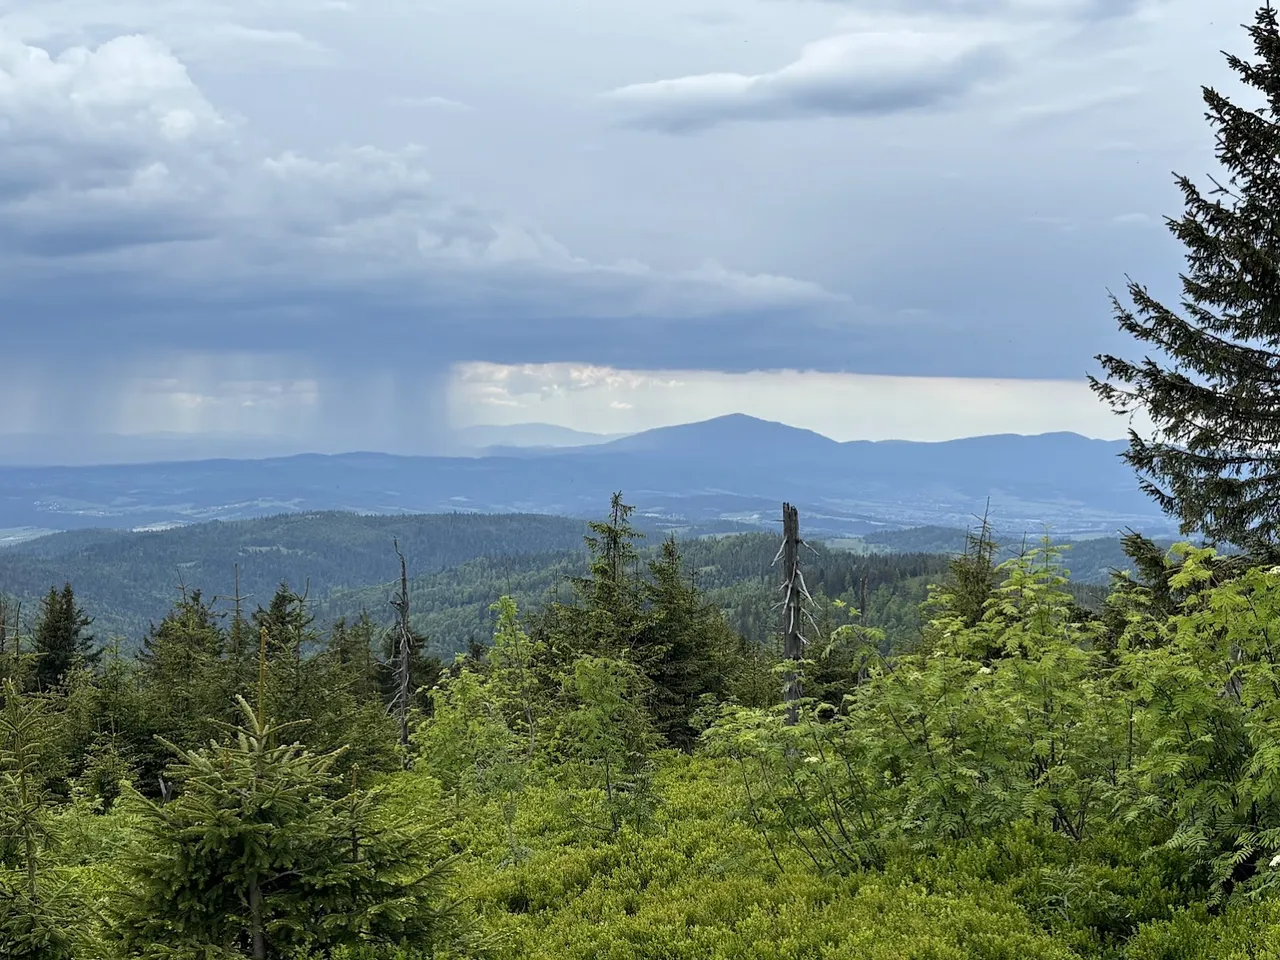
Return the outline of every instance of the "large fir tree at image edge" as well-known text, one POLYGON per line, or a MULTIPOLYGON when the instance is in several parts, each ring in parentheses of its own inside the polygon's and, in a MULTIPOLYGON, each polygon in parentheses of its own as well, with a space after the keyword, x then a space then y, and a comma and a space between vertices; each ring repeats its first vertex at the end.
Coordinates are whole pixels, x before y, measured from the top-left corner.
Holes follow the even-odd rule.
POLYGON ((1268 556, 1280 551, 1280 36, 1276 11, 1269 2, 1258 10, 1249 32, 1258 58, 1253 64, 1228 53, 1226 62, 1247 86, 1263 94, 1266 103, 1253 111, 1233 103, 1210 87, 1203 88, 1207 119, 1215 131, 1217 159, 1227 173, 1204 192, 1185 176, 1176 178, 1186 206, 1181 218, 1168 220, 1169 228, 1187 250, 1180 312, 1158 301, 1139 282, 1128 282, 1132 308, 1112 298, 1120 329, 1152 347, 1162 360, 1148 356, 1137 362, 1109 355, 1098 355, 1106 380, 1088 377, 1094 392, 1122 416, 1145 411, 1155 428, 1149 440, 1131 428, 1124 458, 1138 473, 1142 488, 1170 515, 1180 520, 1183 534, 1200 534, 1213 543, 1237 545, 1268 556))

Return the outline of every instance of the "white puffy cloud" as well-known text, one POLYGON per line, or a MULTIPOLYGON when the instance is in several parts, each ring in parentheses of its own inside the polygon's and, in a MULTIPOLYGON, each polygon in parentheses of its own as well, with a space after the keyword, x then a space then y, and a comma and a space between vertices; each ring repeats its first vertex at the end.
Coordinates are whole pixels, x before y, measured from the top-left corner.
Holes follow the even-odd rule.
POLYGON ((183 66, 156 40, 142 36, 120 36, 92 50, 75 46, 54 57, 44 50, 0 33, 0 117, 4 130, 4 173, 35 191, 61 184, 73 189, 106 183, 176 156, 192 157, 227 137, 227 124, 195 88, 183 66))
POLYGON ((905 27, 889 30, 864 30, 831 37, 807 45, 795 61, 774 71, 757 74, 727 73, 705 74, 631 85, 614 90, 607 96, 629 123, 681 134, 733 121, 790 119, 816 116, 881 115, 937 106, 964 96, 978 82, 999 72, 1006 61, 1000 46, 987 37, 951 31, 929 31, 905 27))
POLYGON ((599 365, 566 363, 517 364, 498 364, 482 362, 460 364, 453 372, 454 381, 465 390, 474 390, 477 396, 501 398, 508 404, 518 404, 517 398, 535 395, 544 398, 585 391, 630 392, 647 389, 672 389, 682 385, 679 378, 659 373, 628 370, 599 365))
POLYGON ((491 288, 510 287, 497 300, 524 300, 526 309, 540 313, 693 314, 830 300, 818 286, 782 277, 746 275, 715 266, 663 273, 633 262, 593 264, 536 227, 451 198, 429 175, 420 149, 333 148, 321 156, 274 150, 206 100, 175 53, 151 37, 124 35, 93 48, 72 47, 57 54, 0 34, 0 120, 7 134, 0 142, 0 243, 12 255, 10 273, 23 273, 35 259, 97 256, 123 269, 134 266, 152 286, 190 282, 195 296, 214 286, 255 281, 300 297, 308 287, 383 278, 399 285, 403 308, 448 306, 465 313, 467 301, 486 300, 491 288), (460 299, 450 306, 444 293, 452 287, 460 299))
MULTIPOLYGON (((768 71, 706 73, 625 85, 605 94, 625 124, 685 134, 736 121, 788 120, 815 117, 869 117, 893 115, 960 104, 977 91, 996 88, 1021 66, 1037 63, 1047 49, 1069 45, 1090 26, 1120 20, 1158 6, 1166 0, 822 0, 850 10, 836 21, 840 32, 805 45, 793 61, 768 71)), ((1069 102, 1019 104, 1010 111, 1014 119, 1037 118, 1086 109, 1134 93, 1134 89, 1078 90, 1069 102)))

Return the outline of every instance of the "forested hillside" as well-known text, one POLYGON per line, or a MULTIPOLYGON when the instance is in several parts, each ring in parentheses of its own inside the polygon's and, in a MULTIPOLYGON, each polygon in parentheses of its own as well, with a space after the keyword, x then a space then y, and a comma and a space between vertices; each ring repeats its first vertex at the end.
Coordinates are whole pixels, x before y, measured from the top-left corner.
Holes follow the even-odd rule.
MULTIPOLYGON (((367 613, 382 627, 395 617, 389 604, 398 570, 393 541, 404 551, 411 583, 411 618, 434 652, 447 656, 487 637, 492 627, 491 605, 502 595, 513 595, 524 609, 538 609, 565 590, 566 577, 584 574, 588 565, 581 520, 533 515, 456 514, 392 517, 321 513, 203 524, 158 532, 72 531, 0 550, 0 579, 11 599, 24 601, 29 617, 48 588, 70 581, 100 640, 121 637, 128 649, 137 645, 151 625, 160 621, 184 587, 201 589, 217 611, 228 613, 234 601, 237 572, 242 601, 252 606, 271 596, 282 581, 305 596, 320 625, 367 613)), ((809 560, 811 589, 860 606, 863 577, 867 578, 867 620, 897 640, 918 632, 917 606, 945 566, 945 555, 963 550, 966 532, 949 528, 928 528, 867 536, 871 548, 857 553, 816 544, 809 560)), ((766 643, 777 634, 775 536, 757 533, 681 538, 681 546, 699 587, 728 613, 732 627, 750 640, 766 643)), ((1112 570, 1130 565, 1117 538, 1072 543, 1065 557, 1077 596, 1089 602, 1096 595, 1082 585, 1106 585, 1112 570)), ((649 532, 638 547, 645 558, 657 550, 662 538, 649 532)), ((1002 543, 1001 558, 1013 557, 1028 546, 1021 540, 1002 543)))
MULTIPOLYGON (((1079 584, 1106 585, 1114 572, 1133 568, 1133 560, 1124 553, 1121 533, 1113 536, 1078 539, 1050 538, 1063 549, 1063 561, 1072 581, 1079 584)), ((867 534, 857 540, 869 550, 954 555, 965 550, 968 531, 957 528, 928 526, 867 534)), ((1011 559, 1036 546, 1048 531, 1002 531, 998 522, 993 522, 993 536, 998 546, 997 557, 1011 559)), ((1167 549, 1175 542, 1172 538, 1156 537, 1153 541, 1167 549)))
MULTIPOLYGON (((426 656, 423 635, 357 617, 321 630, 304 598, 284 588, 223 618, 192 588, 148 634, 137 657, 99 648, 72 588, 48 592, 28 633, 0 610, 0 757, 4 831, 0 947, 12 958, 238 957, 339 958, 850 957, 1208 957, 1247 955, 1280 933, 1267 896, 1279 844, 1267 823, 1280 800, 1253 771, 1266 761, 1271 699, 1262 625, 1280 612, 1280 576, 1267 569, 1241 570, 1203 550, 1163 555, 1149 540, 1128 543, 1144 579, 1121 581, 1096 615, 1073 602, 1052 547, 998 565, 987 529, 977 530, 959 556, 802 551, 804 650, 795 686, 782 684, 779 646, 747 639, 734 624, 778 623, 777 538, 759 535, 644 546, 618 497, 608 518, 590 528, 585 567, 529 556, 511 588, 536 589, 560 579, 553 601, 533 610, 502 597, 478 643, 453 662, 426 656), (1212 654, 1223 643, 1240 652, 1233 661, 1212 654)), ((504 580, 502 565, 473 560, 446 573, 504 580)), ((429 599, 419 578, 406 605, 388 588, 403 614, 429 599)))
MULTIPOLYGON (((492 628, 491 605, 504 595, 514 597, 523 609, 538 610, 570 594, 570 578, 587 574, 587 552, 579 552, 482 559, 414 579, 410 585, 412 620, 435 652, 448 654, 465 649, 470 642, 485 642, 492 628)), ((679 541, 691 581, 713 604, 724 610, 732 629, 755 643, 771 643, 778 633, 778 573, 773 561, 779 540, 766 534, 744 534, 679 541)), ((867 621, 882 629, 895 641, 919 634, 918 606, 925 598, 929 584, 940 577, 948 562, 944 556, 919 554, 858 556, 817 545, 809 558, 807 575, 810 591, 859 607, 862 599, 862 581, 866 579, 867 621)), ((390 620, 390 584, 335 591, 316 603, 317 616, 324 621, 370 612, 380 623, 390 620)), ((640 542, 637 547, 638 560, 645 561, 660 554, 660 546, 640 542)))
MULTIPOLYGON (((446 514, 386 517, 334 512, 286 515, 238 522, 214 522, 156 532, 93 530, 65 532, 0 550, 0 580, 9 596, 37 598, 51 587, 69 580, 96 620, 98 634, 136 639, 172 605, 183 584, 204 590, 207 597, 234 597, 238 571, 240 595, 252 603, 265 602, 283 580, 319 601, 335 588, 385 583, 399 574, 392 541, 397 539, 414 576, 446 570, 475 559, 582 552, 583 521, 542 515, 446 514)), ((376 596, 370 608, 380 617, 386 605, 385 596, 376 596)))

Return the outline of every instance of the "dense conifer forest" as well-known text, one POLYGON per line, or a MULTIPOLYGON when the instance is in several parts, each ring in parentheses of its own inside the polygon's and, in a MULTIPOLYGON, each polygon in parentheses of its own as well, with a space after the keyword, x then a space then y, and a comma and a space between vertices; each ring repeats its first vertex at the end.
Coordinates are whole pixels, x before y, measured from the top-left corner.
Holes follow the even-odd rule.
MULTIPOLYGON (((131 651, 152 624, 162 619, 185 585, 200 586, 216 611, 230 612, 237 594, 252 604, 266 600, 284 581, 304 594, 320 628, 327 629, 340 617, 351 619, 367 613, 382 627, 394 617, 389 603, 396 562, 391 542, 397 539, 407 559, 413 624, 435 654, 447 657, 487 638, 493 623, 490 608, 502 595, 513 595, 524 609, 537 609, 564 592, 567 577, 585 574, 590 560, 582 540, 586 521, 549 516, 460 514, 381 517, 325 512, 202 524, 159 532, 71 531, 0 549, 0 583, 11 600, 24 602, 28 626, 48 586, 72 582, 103 643, 117 637, 131 651)), ((817 542, 809 555, 809 582, 834 598, 861 591, 862 578, 867 578, 870 621, 895 635, 919 630, 918 606, 932 577, 946 567, 946 556, 964 551, 965 531, 947 528, 894 530, 855 541, 817 542)), ((766 534, 708 535, 696 529, 681 535, 681 547, 696 583, 729 612, 732 626, 750 639, 765 642, 776 630, 776 572, 768 565, 777 544, 766 534)), ((1117 537, 1067 543, 1073 589, 1082 597, 1095 596, 1114 570, 1130 564, 1117 537)), ((665 535, 649 528, 637 549, 644 560, 656 554, 665 535)), ((1002 534, 1002 559, 1023 551, 1028 536, 1002 534)))
MULTIPOLYGON (((159 616, 126 638, 101 628, 49 541, 6 567, 0 606, 0 956, 17 960, 421 960, 425 958, 876 960, 1230 960, 1280 957, 1280 699, 1275 378, 1280 37, 1275 10, 1265 5, 1251 30, 1258 63, 1228 62, 1268 105, 1254 113, 1205 90, 1227 184, 1210 200, 1183 179, 1188 213, 1171 226, 1190 251, 1183 317, 1133 285, 1117 321, 1159 358, 1100 358, 1108 378, 1093 385, 1118 411, 1147 410, 1155 433, 1131 438, 1129 460, 1154 498, 1181 523, 1188 542, 1166 545, 1131 532, 1122 539, 1129 569, 1092 592, 1069 582, 1058 545, 1002 543, 984 521, 946 559, 925 550, 873 555, 806 547, 798 534, 645 543, 620 493, 573 554, 581 529, 550 517, 522 549, 502 551, 504 518, 468 539, 459 520, 424 520, 422 539, 393 539, 335 517, 331 549, 302 552, 281 527, 270 553, 280 572, 246 590, 202 592, 201 573, 225 579, 227 572, 188 565, 159 616), (352 588, 341 566, 370 535, 390 568, 380 586, 352 588), (435 648, 417 608, 454 611, 457 643, 435 648), (328 585, 318 600, 306 587, 308 576, 328 585)), ((117 535, 83 532, 79 542, 104 584, 119 575, 117 535)))
POLYGON ((565 572, 559 598, 529 612, 508 596, 493 604, 490 633, 453 659, 427 655, 423 635, 358 616, 321 631, 301 594, 283 585, 264 603, 221 611, 193 587, 145 635, 135 654, 98 640, 70 585, 49 590, 27 631, 11 602, 0 613, 4 703, 0 718, 4 832, 0 943, 11 957, 273 957, 1210 956, 1228 934, 1250 949, 1280 931, 1267 899, 1275 856, 1267 731, 1273 699, 1265 629, 1280 602, 1280 574, 1188 547, 1169 552, 1135 535, 1126 544, 1140 577, 1118 576, 1104 604, 1092 613, 1068 592, 1058 549, 1048 544, 1007 560, 981 525, 958 556, 806 554, 808 636, 797 722, 786 722, 776 635, 751 640, 736 625, 777 620, 776 539, 765 535, 643 546, 620 495, 605 521, 590 525, 585 571, 565 572), (915 618, 912 631, 893 618, 894 601, 915 618), (902 584, 933 584, 921 605, 902 584))

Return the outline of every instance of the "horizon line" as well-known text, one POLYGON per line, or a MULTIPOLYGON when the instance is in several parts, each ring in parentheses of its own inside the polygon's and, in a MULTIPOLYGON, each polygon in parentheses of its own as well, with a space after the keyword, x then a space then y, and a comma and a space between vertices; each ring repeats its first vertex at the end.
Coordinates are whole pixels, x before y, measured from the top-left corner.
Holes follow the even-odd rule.
MULTIPOLYGON (((848 447, 857 444, 901 444, 931 446, 987 439, 1010 438, 1073 437, 1090 441, 1113 444, 1126 442, 1121 438, 1092 437, 1075 431, 1063 430, 1028 433, 1007 432, 969 435, 938 440, 915 440, 898 438, 838 440, 817 430, 737 412, 699 420, 667 424, 629 433, 603 434, 579 430, 558 424, 532 421, 518 424, 473 424, 451 429, 453 433, 476 429, 516 429, 524 427, 551 427, 589 436, 602 437, 599 442, 576 444, 533 444, 505 443, 473 448, 468 452, 420 453, 401 453, 372 449, 352 449, 329 452, 310 451, 244 456, 195 456, 141 460, 110 460, 82 463, 50 462, 35 463, 31 462, 7 463, 0 452, 0 470, 83 469, 156 466, 203 463, 251 463, 308 458, 381 457, 397 459, 444 460, 505 459, 501 454, 488 455, 485 451, 498 450, 546 451, 550 455, 567 454, 603 447, 645 435, 705 425, 727 420, 745 420, 820 437, 835 445, 848 447)), ((162 435, 141 435, 130 438, 137 442, 164 442, 181 439, 199 440, 198 436, 166 434, 162 435)), ((258 438, 236 438, 241 443, 270 443, 258 438)), ((0 450, 6 437, 0 435, 0 450)), ((231 440, 224 436, 215 439, 231 440)), ((13 437, 25 434, 8 434, 13 437)))

